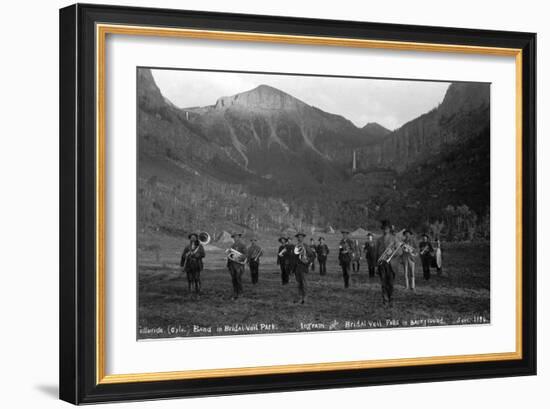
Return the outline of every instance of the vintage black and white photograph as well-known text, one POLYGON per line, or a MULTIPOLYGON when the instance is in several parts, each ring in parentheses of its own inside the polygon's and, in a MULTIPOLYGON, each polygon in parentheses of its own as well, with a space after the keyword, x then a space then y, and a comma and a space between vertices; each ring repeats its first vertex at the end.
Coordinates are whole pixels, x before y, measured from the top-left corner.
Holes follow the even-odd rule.
POLYGON ((490 83, 377 78, 137 67, 137 260, 138 272, 137 339, 242 335, 490 324, 490 83))

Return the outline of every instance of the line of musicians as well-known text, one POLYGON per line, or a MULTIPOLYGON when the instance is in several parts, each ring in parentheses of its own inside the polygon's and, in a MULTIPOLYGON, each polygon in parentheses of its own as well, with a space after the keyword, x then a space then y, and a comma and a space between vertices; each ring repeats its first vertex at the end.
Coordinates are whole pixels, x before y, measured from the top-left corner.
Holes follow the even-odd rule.
MULTIPOLYGON (((351 240, 349 230, 341 230, 342 236, 338 250, 338 260, 341 268, 345 289, 350 286, 350 272, 359 272, 362 251, 364 253, 368 266, 369 277, 374 277, 377 272, 381 281, 383 303, 391 303, 395 273, 393 265, 400 260, 404 268, 406 288, 415 291, 415 257, 420 256, 424 278, 430 280, 430 267, 436 267, 438 274, 441 274, 441 249, 438 241, 434 249, 427 234, 422 235, 422 241, 417 245, 411 230, 407 229, 403 232, 404 240, 398 240, 388 220, 382 222, 382 236, 375 240, 371 233, 367 233, 367 239, 361 249, 356 240, 351 240)), ((312 237, 307 245, 305 242, 306 234, 299 232, 293 238, 285 236, 280 237, 277 255, 277 264, 280 268, 282 285, 288 285, 291 274, 295 276, 299 297, 298 302, 305 303, 307 292, 306 274, 311 270, 315 271, 315 263, 317 259, 320 275, 327 275, 326 263, 330 251, 323 237, 319 237, 317 244, 312 237)), ((234 242, 227 251, 227 267, 231 277, 233 292, 233 299, 237 299, 243 292, 242 279, 247 263, 249 266, 252 284, 258 284, 260 259, 263 255, 263 249, 257 244, 257 238, 252 238, 249 247, 244 243, 241 233, 236 232, 231 235, 234 242)), ((190 245, 185 248, 181 264, 189 277, 200 276, 200 271, 194 272, 202 267, 202 258, 206 255, 196 234, 190 234, 190 245), (200 262, 195 263, 191 262, 183 264, 184 256, 196 254, 200 262)), ((200 291, 200 277, 197 286, 200 291)))

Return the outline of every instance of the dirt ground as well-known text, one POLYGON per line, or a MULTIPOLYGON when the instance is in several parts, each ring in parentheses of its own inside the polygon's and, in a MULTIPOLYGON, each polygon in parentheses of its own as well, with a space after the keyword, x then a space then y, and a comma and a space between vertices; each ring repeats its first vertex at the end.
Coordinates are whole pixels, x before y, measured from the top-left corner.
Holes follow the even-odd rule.
POLYGON ((443 274, 438 276, 433 268, 431 280, 424 280, 420 260, 416 261, 416 293, 406 289, 403 268, 399 265, 396 274, 393 307, 382 305, 379 277, 369 278, 367 266, 363 259, 359 273, 352 273, 350 289, 344 288, 341 270, 337 263, 338 234, 324 235, 331 251, 327 265, 327 275, 320 277, 317 264, 316 270, 309 273, 307 279, 308 298, 305 305, 297 304, 297 288, 293 276, 287 286, 281 285, 280 271, 275 262, 277 237, 260 237, 260 244, 264 249, 265 255, 261 260, 259 284, 252 285, 248 266, 243 276, 244 294, 237 300, 231 300, 232 289, 230 277, 225 265, 224 249, 230 244, 215 244, 207 246, 204 270, 201 275, 202 291, 199 297, 187 291, 187 279, 179 270, 179 259, 186 240, 156 235, 141 238, 140 243, 145 243, 138 252, 139 275, 138 292, 138 316, 137 339, 174 337, 207 336, 305 331, 336 330, 444 325, 487 324, 490 319, 490 252, 488 243, 443 243, 443 274))

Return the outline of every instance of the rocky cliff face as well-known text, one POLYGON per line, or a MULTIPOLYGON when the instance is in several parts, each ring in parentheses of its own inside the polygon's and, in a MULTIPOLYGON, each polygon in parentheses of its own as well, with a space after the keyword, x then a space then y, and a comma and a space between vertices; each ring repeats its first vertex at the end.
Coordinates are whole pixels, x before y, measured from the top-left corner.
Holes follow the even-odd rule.
POLYGON ((465 142, 481 133, 484 129, 489 127, 489 84, 459 83, 453 83, 448 89, 444 99, 440 106, 408 123, 386 136, 377 143, 358 150, 358 168, 365 170, 380 168, 402 171, 415 164, 425 161, 431 157, 439 155, 443 150, 465 142))
POLYGON ((266 110, 289 110, 294 111, 303 109, 307 107, 305 103, 278 89, 265 85, 261 85, 251 90, 231 96, 219 98, 215 105, 215 109, 239 108, 245 110, 257 111, 266 110))
MULTIPOLYGON (((137 95, 138 102, 139 176, 143 184, 154 175, 166 189, 186 190, 185 197, 192 203, 203 202, 204 218, 216 212, 219 200, 231 189, 233 201, 226 206, 252 208, 268 200, 282 200, 288 208, 277 223, 282 223, 285 217, 310 223, 354 225, 390 217, 400 223, 399 211, 404 212, 402 222, 412 223, 423 220, 429 215, 435 216, 448 204, 467 204, 481 215, 489 201, 489 85, 455 83, 450 86, 441 105, 392 132, 373 122, 360 129, 342 116, 327 113, 277 89, 264 85, 243 93, 220 98, 211 106, 180 109, 165 99, 156 84, 149 69, 139 69, 137 95), (352 154, 355 150, 358 170, 352 173, 352 154), (415 172, 402 172, 414 167, 415 172)), ((177 223, 171 214, 165 214, 170 225, 177 223)), ((226 220, 228 216, 225 210, 216 220, 226 220)), ((246 211, 235 222, 244 223, 246 211)), ((189 216, 196 213, 191 207, 185 209, 189 216)), ((151 203, 150 212, 158 211, 151 203)), ((278 206, 272 205, 272 214, 278 206)))
POLYGON ((342 116, 327 113, 273 87, 262 85, 248 91, 228 97, 219 98, 214 106, 187 108, 181 110, 195 130, 223 149, 232 160, 248 171, 263 177, 295 181, 302 178, 323 183, 341 178, 340 171, 351 159, 351 151, 357 147, 366 145, 374 139, 371 132, 364 132, 342 116))

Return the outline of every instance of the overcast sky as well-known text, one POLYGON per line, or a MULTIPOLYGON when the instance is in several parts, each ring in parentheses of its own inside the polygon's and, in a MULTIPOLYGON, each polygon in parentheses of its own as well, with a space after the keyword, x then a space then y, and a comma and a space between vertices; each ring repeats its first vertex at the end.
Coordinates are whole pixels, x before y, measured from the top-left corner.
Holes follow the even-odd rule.
POLYGON ((437 82, 393 80, 317 77, 299 76, 190 71, 178 70, 152 70, 153 76, 163 95, 177 106, 182 108, 200 106, 213 105, 219 97, 232 95, 253 89, 259 85, 264 84, 277 88, 309 104, 328 112, 342 115, 360 127, 369 122, 377 122, 391 130, 395 129, 437 106, 443 99, 449 83, 437 82))

